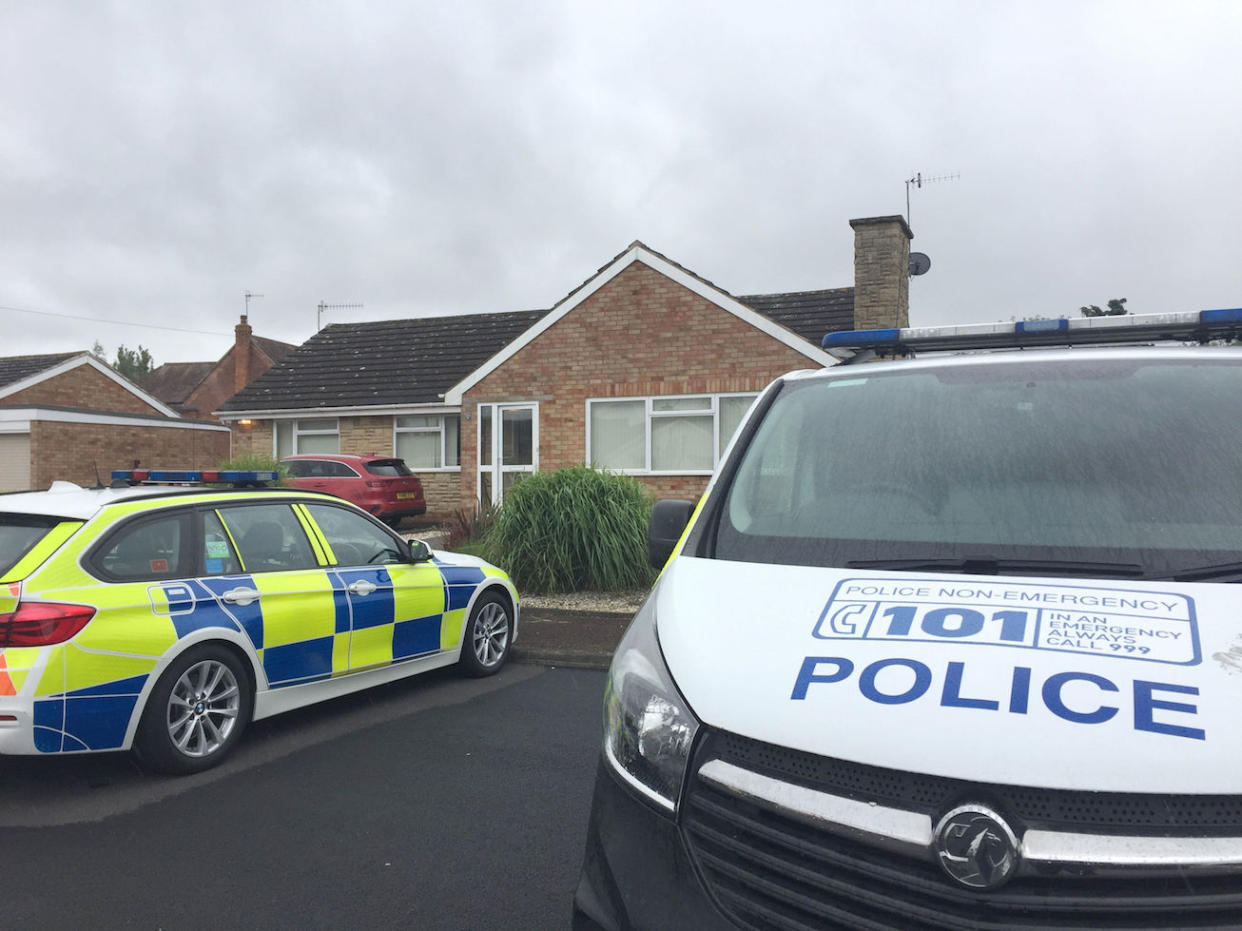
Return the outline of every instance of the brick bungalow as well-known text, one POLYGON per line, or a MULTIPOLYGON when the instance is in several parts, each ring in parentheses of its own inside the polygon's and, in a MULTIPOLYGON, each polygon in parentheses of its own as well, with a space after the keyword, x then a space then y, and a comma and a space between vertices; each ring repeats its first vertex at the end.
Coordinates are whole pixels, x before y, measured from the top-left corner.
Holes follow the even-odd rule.
POLYGON ((851 220, 855 235, 855 287, 736 297, 637 241, 549 310, 329 326, 219 408, 221 420, 241 424, 236 447, 284 456, 298 451, 399 454, 423 477, 430 513, 442 515, 481 499, 496 501, 522 475, 584 462, 635 475, 660 497, 698 495, 752 398, 776 376, 789 370, 834 364, 818 346, 825 332, 845 329, 908 326, 909 228, 900 216, 851 220))
POLYGON ((94 484, 98 475, 106 483, 111 469, 132 467, 134 460, 170 468, 198 468, 216 465, 230 456, 230 435, 226 426, 183 420, 176 412, 86 352, 68 353, 0 358, 0 491, 47 488, 53 480, 65 480, 84 485, 94 484))

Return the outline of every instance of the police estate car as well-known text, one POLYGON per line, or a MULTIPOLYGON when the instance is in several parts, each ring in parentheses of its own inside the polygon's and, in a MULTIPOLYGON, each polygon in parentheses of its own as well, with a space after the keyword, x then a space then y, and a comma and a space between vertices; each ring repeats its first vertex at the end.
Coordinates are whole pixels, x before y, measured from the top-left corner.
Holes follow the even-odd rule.
POLYGON ((242 486, 276 479, 275 472, 144 472, 114 472, 114 488, 86 490, 58 481, 48 491, 0 495, 0 754, 32 754, 134 749, 149 767, 165 772, 193 772, 215 765, 233 747, 249 721, 456 662, 467 675, 489 675, 501 669, 517 634, 518 596, 504 572, 474 557, 432 552, 421 542, 408 543, 362 511, 329 495, 275 488, 205 488, 147 482, 223 482, 242 486))
POLYGON ((1242 553, 1242 348, 1167 342, 1223 342, 1242 332, 1242 309, 1191 314, 829 334, 825 348, 906 356, 914 349, 1008 348, 1015 351, 942 355, 795 373, 776 380, 757 400, 693 516, 689 502, 660 502, 652 519, 652 548, 672 557, 616 653, 606 693, 604 743, 574 919, 579 928, 1129 928, 1242 926, 1242 553), (1157 345, 1047 349, 1030 347, 1137 341, 1157 345))

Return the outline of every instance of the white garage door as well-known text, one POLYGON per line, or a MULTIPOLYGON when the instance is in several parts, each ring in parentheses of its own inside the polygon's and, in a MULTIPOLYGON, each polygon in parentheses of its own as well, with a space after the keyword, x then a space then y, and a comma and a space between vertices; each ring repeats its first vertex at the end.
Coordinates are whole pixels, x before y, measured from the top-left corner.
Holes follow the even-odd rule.
POLYGON ((28 490, 30 486, 30 441, 29 434, 0 434, 0 491, 13 491, 28 490))

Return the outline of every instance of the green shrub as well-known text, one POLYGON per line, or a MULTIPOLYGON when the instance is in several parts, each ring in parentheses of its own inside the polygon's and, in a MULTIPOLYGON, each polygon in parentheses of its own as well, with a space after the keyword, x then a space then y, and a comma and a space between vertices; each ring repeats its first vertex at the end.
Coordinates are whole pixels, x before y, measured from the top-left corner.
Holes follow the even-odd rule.
POLYGON ((585 589, 617 590, 649 585, 653 574, 647 562, 647 525, 651 509, 651 499, 645 487, 634 478, 577 466, 550 473, 537 473, 522 480, 508 492, 494 525, 484 538, 484 557, 508 571, 521 592, 556 593, 585 589))

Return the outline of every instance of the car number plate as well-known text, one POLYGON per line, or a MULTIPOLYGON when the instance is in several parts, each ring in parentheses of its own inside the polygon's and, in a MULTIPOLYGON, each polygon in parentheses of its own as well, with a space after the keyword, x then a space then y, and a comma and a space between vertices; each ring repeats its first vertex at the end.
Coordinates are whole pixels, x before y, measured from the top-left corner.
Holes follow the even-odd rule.
POLYGON ((407 499, 416 497, 415 492, 398 492, 395 496, 399 499, 407 499))

